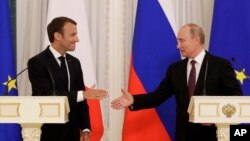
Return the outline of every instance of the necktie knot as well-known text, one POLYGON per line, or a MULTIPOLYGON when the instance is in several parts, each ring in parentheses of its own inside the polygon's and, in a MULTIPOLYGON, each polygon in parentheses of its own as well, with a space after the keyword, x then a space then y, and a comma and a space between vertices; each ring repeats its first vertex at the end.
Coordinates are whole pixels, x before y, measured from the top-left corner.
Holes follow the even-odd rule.
POLYGON ((61 63, 65 61, 65 57, 63 56, 59 56, 61 57, 58 57, 61 62, 61 63))
POLYGON ((60 65, 61 69, 63 67, 65 67, 66 70, 65 58, 66 59, 64 56, 61 56, 57 58, 61 61, 60 65))
POLYGON ((191 62, 190 62, 193 68, 194 64, 195 66, 196 61, 195 60, 191 60, 191 62))

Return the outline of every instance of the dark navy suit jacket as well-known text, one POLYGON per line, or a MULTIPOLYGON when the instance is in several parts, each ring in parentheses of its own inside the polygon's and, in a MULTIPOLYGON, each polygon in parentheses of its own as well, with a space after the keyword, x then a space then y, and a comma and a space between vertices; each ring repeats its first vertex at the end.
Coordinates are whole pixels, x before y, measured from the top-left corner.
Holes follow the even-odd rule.
POLYGON ((69 54, 66 54, 67 62, 69 70, 70 76, 70 91, 68 91, 68 87, 63 78, 64 76, 60 73, 59 68, 60 67, 49 48, 46 48, 44 51, 33 57, 28 61, 29 71, 29 77, 32 87, 32 96, 54 96, 52 95, 60 96, 68 96, 69 106, 70 104, 69 122, 65 124, 44 124, 42 128, 42 133, 41 140, 48 141, 79 141, 80 134, 80 130, 86 129, 86 128, 90 129, 89 109, 86 100, 81 102, 77 102, 77 91, 84 90, 84 84, 82 71, 80 63, 78 59, 69 54))
MULTIPOLYGON (((134 104, 129 108, 132 110, 138 110, 142 109, 155 107, 157 106, 173 95, 175 95, 177 107, 176 108, 176 124, 175 141, 192 141, 196 140, 209 141, 216 141, 216 127, 214 126, 206 127, 199 124, 193 124, 188 122, 189 116, 187 112, 189 101, 187 82, 187 66, 188 58, 180 61, 169 66, 165 76, 156 90, 148 94, 134 95, 134 104)), ((206 90, 205 94, 209 96, 222 96, 243 95, 239 84, 237 80, 233 69, 230 63, 226 60, 212 55, 207 52, 203 61, 196 85, 194 95, 203 95, 204 81, 205 72, 206 68, 206 62, 208 63, 207 72, 207 78, 205 82, 205 86, 206 90)))

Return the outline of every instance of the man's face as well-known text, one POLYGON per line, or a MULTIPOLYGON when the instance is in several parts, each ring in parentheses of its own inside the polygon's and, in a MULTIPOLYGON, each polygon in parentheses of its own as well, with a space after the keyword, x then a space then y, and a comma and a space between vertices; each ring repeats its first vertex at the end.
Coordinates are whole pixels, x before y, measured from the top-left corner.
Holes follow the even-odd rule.
POLYGON ((65 52, 68 51, 74 51, 75 49, 76 42, 79 42, 79 39, 77 35, 77 30, 76 25, 75 25, 71 23, 66 23, 63 28, 63 35, 61 35, 61 37, 59 41, 60 42, 61 50, 62 48, 65 52))
POLYGON ((195 56, 195 55, 197 48, 197 37, 192 37, 190 33, 190 27, 186 27, 188 26, 184 27, 180 30, 178 34, 177 39, 178 44, 177 47, 180 51, 183 57, 192 58, 196 57, 195 56))

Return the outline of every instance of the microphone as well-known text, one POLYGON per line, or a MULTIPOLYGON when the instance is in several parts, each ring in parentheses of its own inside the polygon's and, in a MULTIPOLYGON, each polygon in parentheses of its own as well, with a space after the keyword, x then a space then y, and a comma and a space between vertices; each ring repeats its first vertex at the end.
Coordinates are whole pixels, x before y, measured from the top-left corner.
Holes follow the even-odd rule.
POLYGON ((204 77, 203 88, 203 94, 205 97, 206 93, 206 82, 207 74, 208 64, 208 60, 206 59, 205 73, 204 77))
POLYGON ((242 67, 241 67, 234 57, 232 57, 231 60, 237 65, 240 70, 242 70, 243 74, 245 75, 248 80, 250 80, 250 77, 247 75, 246 74, 242 67))
POLYGON ((46 67, 49 73, 50 78, 52 82, 53 88, 53 95, 55 96, 56 95, 55 92, 55 82, 51 72, 49 68, 47 67, 46 67))
POLYGON ((30 66, 27 67, 21 71, 17 74, 15 75, 17 76, 15 76, 11 79, 6 82, 6 86, 4 96, 8 96, 9 92, 8 94, 8 90, 9 86, 8 86, 10 82, 14 80, 25 71, 30 68, 28 67, 30 66))

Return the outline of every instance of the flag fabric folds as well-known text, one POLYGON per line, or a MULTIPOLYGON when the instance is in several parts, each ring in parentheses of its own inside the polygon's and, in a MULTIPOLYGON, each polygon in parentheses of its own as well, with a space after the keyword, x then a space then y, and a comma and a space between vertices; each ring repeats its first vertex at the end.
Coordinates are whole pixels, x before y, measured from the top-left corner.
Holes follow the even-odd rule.
MULTIPOLYGON (((170 64, 180 60, 180 55, 177 49, 177 44, 176 37, 168 18, 161 5, 158 0, 138 0, 137 11, 135 25, 131 60, 129 84, 128 91, 133 94, 144 93, 152 91, 156 88, 164 77, 167 68, 170 64)), ((175 104, 174 97, 172 97, 159 106, 155 108, 131 112, 127 109, 125 110, 125 114, 123 130, 123 141, 139 141, 137 140, 150 141, 154 140, 161 141, 169 141, 174 139, 175 123, 175 104)))
POLYGON ((231 60, 232 65, 235 70, 237 79, 241 85, 244 95, 250 95, 250 62, 249 64, 250 56, 250 18, 249 14, 250 10, 250 1, 246 0, 239 1, 233 0, 218 0, 215 1, 213 17, 211 35, 210 46, 209 51, 216 55, 220 56, 229 60, 231 60))
MULTIPOLYGON (((53 18, 61 16, 65 16, 71 18, 77 22, 77 24, 78 36, 80 41, 76 45, 76 49, 73 53, 69 52, 71 54, 72 54, 80 60, 83 72, 84 78, 84 82, 86 87, 90 87, 94 84, 96 84, 96 79, 94 66, 91 49, 90 38, 88 26, 84 0, 51 0, 48 4, 48 6, 47 23, 51 22, 53 18)), ((103 135, 103 124, 101 111, 100 102, 97 100, 88 100, 89 109, 90 113, 91 129, 91 141, 100 141, 103 135)), ((49 43, 48 38, 46 33, 44 48, 45 47, 50 44, 49 43)))
MULTIPOLYGON (((16 81, 15 77, 16 73, 14 57, 14 51, 12 41, 13 43, 12 36, 11 27, 10 16, 10 12, 9 1, 7 0, 1 0, 0 3, 0 32, 1 30, 0 39, 1 46, 0 59, 0 83, 1 81, 0 88, 0 94, 1 96, 7 93, 10 95, 17 95, 17 90, 16 81), (13 81, 8 81, 11 80, 13 81)), ((20 141, 22 140, 21 135, 21 130, 20 125, 16 124, 4 124, 0 123, 0 140, 3 141, 20 141)))

